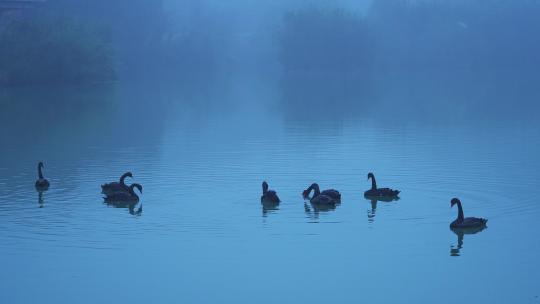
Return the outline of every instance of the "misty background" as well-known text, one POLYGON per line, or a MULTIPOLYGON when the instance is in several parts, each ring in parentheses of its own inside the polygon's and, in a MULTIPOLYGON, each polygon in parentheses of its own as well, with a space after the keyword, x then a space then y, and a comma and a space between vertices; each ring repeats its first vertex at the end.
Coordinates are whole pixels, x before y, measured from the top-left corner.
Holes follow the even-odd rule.
POLYGON ((0 0, 0 262, 0 303, 299 303, 398 303, 410 298, 417 303, 456 303, 456 296, 472 303, 539 303, 540 207, 536 195, 540 179, 539 97, 540 0, 0 0), (137 204, 106 203, 99 185, 117 180, 127 170, 134 174, 125 183, 139 183, 145 188, 137 204), (469 235, 448 228, 459 212, 449 204, 453 196, 462 199, 465 216, 489 218, 487 229, 469 235), (315 182, 323 189, 337 189, 344 195, 340 204, 322 206, 303 199, 301 192, 315 182), (363 196, 371 185, 365 175, 374 172, 379 186, 401 190, 399 201, 376 201, 363 196), (261 204, 262 180, 280 195, 280 204, 261 204), (38 162, 44 162, 44 177, 50 181, 50 189, 43 193, 34 189, 38 162))
POLYGON ((111 83, 140 81, 165 84, 188 90, 210 91, 215 88, 224 91, 238 83, 261 85, 278 94, 277 102, 293 113, 321 107, 328 113, 367 113, 375 108, 390 113, 435 115, 439 113, 481 117, 513 115, 530 116, 532 112, 524 109, 535 107, 539 96, 540 1, 530 0, 465 1, 414 0, 338 1, 158 0, 107 1, 103 0, 52 0, 33 3, 31 9, 19 10, 2 9, 0 13, 0 85, 4 88, 21 86, 111 83))

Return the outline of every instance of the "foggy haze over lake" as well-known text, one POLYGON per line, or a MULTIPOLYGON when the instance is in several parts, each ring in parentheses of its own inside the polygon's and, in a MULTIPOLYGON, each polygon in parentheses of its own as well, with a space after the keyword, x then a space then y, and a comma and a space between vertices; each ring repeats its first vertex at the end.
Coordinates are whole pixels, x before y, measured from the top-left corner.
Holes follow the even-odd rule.
POLYGON ((540 236, 537 227, 540 210, 535 195, 539 177, 540 1, 530 0, 332 0, 129 0, 0 1, 0 257, 4 266, 0 274, 0 303, 356 303, 361 302, 384 303, 538 303, 540 236), (144 188, 137 203, 120 203, 104 199, 99 185, 116 181, 126 171, 132 172, 126 184, 138 183, 144 188), (465 215, 486 218, 488 226, 475 230, 449 229, 459 212, 449 201, 460 197, 465 215), (302 191, 315 182, 323 189, 338 189, 341 202, 322 206, 302 197, 302 191), (374 199, 363 195, 372 185, 366 174, 374 172, 379 186, 400 189, 399 199, 374 199), (278 193, 281 203, 261 202, 263 180, 278 193), (38 162, 44 162, 43 173, 51 185, 46 191, 35 187, 38 162))

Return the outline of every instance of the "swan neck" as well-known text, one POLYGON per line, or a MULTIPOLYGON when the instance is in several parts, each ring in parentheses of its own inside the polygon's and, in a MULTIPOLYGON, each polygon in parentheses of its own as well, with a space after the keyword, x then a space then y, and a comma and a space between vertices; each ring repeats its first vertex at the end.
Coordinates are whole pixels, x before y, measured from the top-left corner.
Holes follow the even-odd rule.
POLYGON ((38 165, 38 173, 39 179, 43 179, 44 178, 43 175, 42 170, 42 166, 40 165, 38 165))
POLYGON ((309 194, 310 196, 312 189, 313 191, 313 187, 311 184, 306 190, 306 196, 309 197, 309 194))
POLYGON ((371 176, 372 188, 370 189, 375 190, 377 189, 377 186, 376 181, 374 176, 371 176))
POLYGON ((458 215, 457 219, 460 223, 461 222, 464 220, 464 214, 461 202, 457 202, 458 210, 458 215))
POLYGON ((138 189, 141 194, 142 192, 142 186, 141 186, 138 184, 133 184, 129 187, 129 191, 131 195, 137 197, 137 198, 139 197, 134 190, 136 188, 138 189))
POLYGON ((464 233, 459 233, 458 236, 458 249, 461 249, 463 246, 464 233))
POLYGON ((123 174, 120 178, 120 183, 124 185, 125 185, 125 181, 124 183, 126 177, 128 176, 127 172, 126 174, 123 174))
POLYGON ((314 197, 315 197, 319 195, 320 195, 320 191, 319 186, 315 184, 315 185, 312 186, 312 188, 314 191, 314 197))
POLYGON ((267 194, 268 190, 268 186, 264 184, 263 183, 262 189, 263 195, 267 194))

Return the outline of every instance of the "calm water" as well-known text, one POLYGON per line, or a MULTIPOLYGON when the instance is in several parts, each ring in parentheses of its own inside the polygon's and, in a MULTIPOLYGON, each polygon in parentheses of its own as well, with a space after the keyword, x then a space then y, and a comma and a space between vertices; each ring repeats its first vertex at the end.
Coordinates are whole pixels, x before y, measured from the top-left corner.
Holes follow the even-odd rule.
POLYGON ((540 123, 533 121, 441 120, 424 117, 391 117, 373 114, 337 119, 316 108, 297 114, 269 90, 238 85, 208 93, 204 88, 188 93, 166 87, 123 86, 74 89, 42 89, 2 91, 0 95, 0 261, 0 303, 114 303, 278 303, 394 303, 414 299, 419 303, 452 303, 460 299, 478 303, 539 303, 540 261, 540 231, 537 226, 540 209, 535 190, 540 182, 540 138, 538 134, 540 123), (128 169, 144 187, 141 203, 130 209, 105 205, 98 185, 115 180, 128 169), (460 238, 447 227, 457 214, 448 201, 454 196, 462 198, 466 215, 489 218, 487 230, 460 238), (315 180, 324 188, 335 188, 343 192, 342 204, 331 210, 320 210, 301 200, 300 192, 315 180), (401 189, 401 201, 373 203, 363 198, 363 191, 370 187, 365 174, 375 172, 380 185, 401 189), (260 206, 261 180, 267 180, 283 201, 278 207, 260 206), (45 161, 45 175, 51 182, 51 188, 40 198, 34 186, 37 161, 45 161))

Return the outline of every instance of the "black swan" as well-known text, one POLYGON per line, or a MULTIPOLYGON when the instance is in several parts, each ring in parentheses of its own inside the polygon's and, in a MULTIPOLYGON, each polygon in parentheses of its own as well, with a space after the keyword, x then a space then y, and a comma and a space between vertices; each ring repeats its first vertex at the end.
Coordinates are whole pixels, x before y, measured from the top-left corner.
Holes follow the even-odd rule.
POLYGON ((341 195, 339 191, 332 189, 325 190, 321 192, 318 183, 314 183, 309 187, 303 191, 302 195, 304 199, 309 199, 311 203, 316 204, 335 204, 340 203, 341 199, 341 195), (309 198, 309 196, 312 190, 314 191, 313 197, 309 198))
POLYGON ((261 198, 261 202, 264 203, 278 203, 281 201, 280 200, 276 192, 272 190, 269 190, 269 187, 267 182, 265 180, 262 184, 262 190, 263 190, 261 198))
POLYGON ((139 184, 134 183, 130 187, 129 185, 128 191, 122 192, 116 192, 106 196, 105 199, 106 202, 138 202, 139 200, 139 196, 135 193, 134 188, 137 188, 142 195, 142 186, 139 184))
POLYGON ((39 191, 46 191, 49 187, 49 181, 43 177, 42 168, 43 170, 44 166, 42 162, 39 162, 38 165, 38 179, 35 184, 36 189, 39 191))
POLYGON ((451 207, 457 204, 458 208, 458 215, 457 219, 453 221, 450 225, 450 229, 469 229, 480 228, 485 227, 488 219, 481 218, 469 217, 465 218, 464 215, 461 201, 457 198, 453 198, 451 201, 451 207))
POLYGON ((395 190, 388 188, 377 188, 376 180, 374 174, 370 172, 369 174, 368 172, 368 180, 371 179, 372 183, 372 188, 369 190, 365 191, 364 196, 368 198, 379 198, 377 199, 386 198, 397 198, 400 192, 399 190, 395 190))
POLYGON ((113 182, 101 185, 102 190, 102 194, 108 195, 112 195, 116 192, 127 192, 129 191, 129 187, 124 182, 126 177, 130 177, 133 178, 133 176, 131 172, 125 172, 120 178, 119 182, 113 182))

